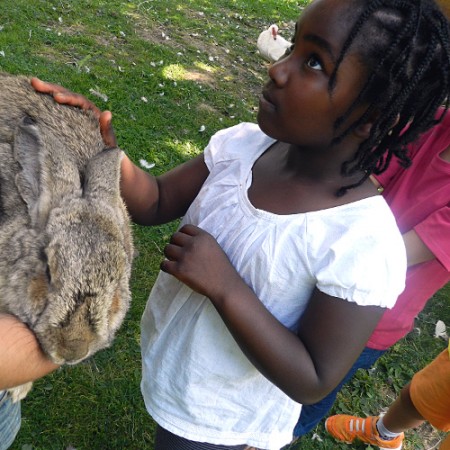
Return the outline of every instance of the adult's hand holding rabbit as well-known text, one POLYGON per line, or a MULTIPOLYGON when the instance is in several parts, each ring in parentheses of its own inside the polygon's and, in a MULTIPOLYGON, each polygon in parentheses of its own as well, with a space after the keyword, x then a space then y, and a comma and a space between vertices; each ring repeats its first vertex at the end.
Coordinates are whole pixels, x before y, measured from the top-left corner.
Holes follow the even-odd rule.
POLYGON ((0 357, 0 390, 3 390, 24 384, 35 380, 49 373, 59 367, 59 365, 54 364, 43 352, 33 332, 22 322, 11 314, 0 314, 0 357))

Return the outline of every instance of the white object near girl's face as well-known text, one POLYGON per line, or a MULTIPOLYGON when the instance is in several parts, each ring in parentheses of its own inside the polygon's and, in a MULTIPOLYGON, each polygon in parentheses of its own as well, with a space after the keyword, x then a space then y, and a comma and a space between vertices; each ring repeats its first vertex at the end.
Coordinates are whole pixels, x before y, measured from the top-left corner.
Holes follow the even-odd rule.
POLYGON ((292 44, 288 41, 278 34, 278 27, 276 24, 272 24, 269 28, 261 33, 258 38, 257 43, 257 47, 261 55, 266 59, 271 62, 275 62, 284 55, 286 51, 292 44))

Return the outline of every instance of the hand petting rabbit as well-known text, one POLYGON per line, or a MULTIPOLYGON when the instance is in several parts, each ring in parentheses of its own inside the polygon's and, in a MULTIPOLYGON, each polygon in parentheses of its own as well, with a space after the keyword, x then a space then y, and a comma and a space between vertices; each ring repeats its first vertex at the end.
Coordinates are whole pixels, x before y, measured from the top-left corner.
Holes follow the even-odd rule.
MULTIPOLYGON (((99 131, 98 120, 93 112, 56 104, 50 96, 36 93, 27 78, 0 73, 0 312, 13 314, 29 326, 36 336, 44 352, 55 364, 75 364, 110 345, 127 312, 130 300, 129 282, 133 255, 133 246, 129 216, 120 195, 120 168, 121 152, 118 148, 106 149, 99 131)), ((13 399, 18 400, 26 395, 31 384, 12 389, 13 399)))

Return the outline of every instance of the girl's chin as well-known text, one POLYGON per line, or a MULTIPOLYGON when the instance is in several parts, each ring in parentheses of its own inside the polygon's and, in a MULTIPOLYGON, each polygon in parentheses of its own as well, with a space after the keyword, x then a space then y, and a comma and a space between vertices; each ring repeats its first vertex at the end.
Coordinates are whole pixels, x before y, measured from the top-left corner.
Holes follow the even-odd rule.
POLYGON ((278 137, 277 128, 274 123, 270 120, 259 110, 257 116, 257 122, 260 128, 265 134, 274 139, 278 139, 278 137))

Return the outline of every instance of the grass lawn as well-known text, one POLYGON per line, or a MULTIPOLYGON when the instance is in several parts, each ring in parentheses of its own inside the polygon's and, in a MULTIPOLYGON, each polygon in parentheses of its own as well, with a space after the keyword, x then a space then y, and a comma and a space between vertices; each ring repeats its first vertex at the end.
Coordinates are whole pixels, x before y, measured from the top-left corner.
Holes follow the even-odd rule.
MULTIPOLYGON (((0 69, 8 72, 37 76, 89 96, 100 108, 113 110, 117 141, 136 163, 143 160, 153 165, 152 173, 158 174, 199 153, 216 130, 244 121, 254 121, 260 88, 266 77, 267 66, 257 53, 255 44, 258 34, 272 23, 278 24, 285 38, 290 39, 296 19, 306 1, 276 0, 59 0, 2 0, 0 18, 0 69)), ((162 257, 161 249, 177 225, 172 224, 150 229, 135 227, 135 241, 139 254, 135 262, 132 281, 133 300, 131 308, 112 348, 101 352, 88 361, 75 367, 64 368, 36 382, 33 390, 23 403, 23 426, 12 450, 37 450, 62 449, 93 450, 152 449, 154 423, 145 410, 139 389, 140 375, 139 321, 162 257)), ((334 412, 374 413, 389 403, 417 369, 429 362, 445 345, 444 341, 433 338, 434 325, 438 318, 449 324, 448 300, 450 293, 448 288, 438 293, 418 320, 416 329, 385 356, 371 373, 362 373, 341 393, 334 412)), ((309 449, 349 449, 324 436, 322 426, 305 438, 294 448, 309 449)), ((404 449, 432 449, 440 435, 427 428, 408 434, 409 442, 404 449)))

